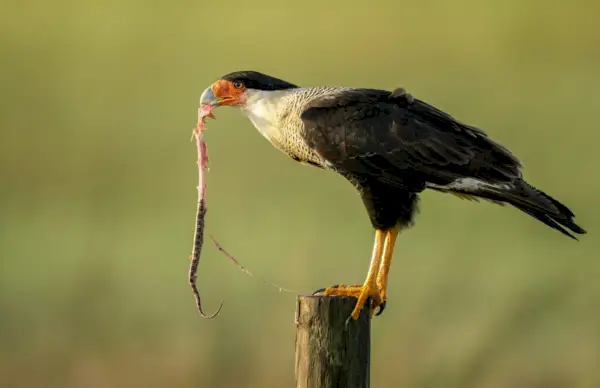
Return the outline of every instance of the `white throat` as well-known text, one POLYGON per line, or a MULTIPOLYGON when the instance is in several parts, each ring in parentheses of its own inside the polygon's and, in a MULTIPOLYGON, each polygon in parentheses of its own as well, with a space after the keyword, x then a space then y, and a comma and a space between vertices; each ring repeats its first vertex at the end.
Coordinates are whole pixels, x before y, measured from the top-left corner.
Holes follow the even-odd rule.
POLYGON ((279 131, 279 119, 282 112, 282 107, 286 106, 282 102, 282 98, 291 91, 269 91, 253 90, 246 92, 246 106, 241 109, 244 115, 246 115, 253 124, 265 138, 272 142, 276 137, 279 131))

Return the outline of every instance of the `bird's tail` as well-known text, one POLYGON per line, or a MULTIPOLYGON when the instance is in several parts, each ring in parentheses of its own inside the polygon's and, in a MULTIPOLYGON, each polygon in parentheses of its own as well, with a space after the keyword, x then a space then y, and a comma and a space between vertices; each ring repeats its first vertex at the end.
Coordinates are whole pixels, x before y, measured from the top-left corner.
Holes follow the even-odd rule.
POLYGON ((572 211, 563 204, 541 191, 530 185, 523 180, 519 180, 511 188, 488 186, 480 192, 469 194, 496 202, 506 203, 510 204, 550 227, 574 239, 578 239, 571 233, 580 234, 586 234, 585 230, 574 222, 574 215, 572 211))

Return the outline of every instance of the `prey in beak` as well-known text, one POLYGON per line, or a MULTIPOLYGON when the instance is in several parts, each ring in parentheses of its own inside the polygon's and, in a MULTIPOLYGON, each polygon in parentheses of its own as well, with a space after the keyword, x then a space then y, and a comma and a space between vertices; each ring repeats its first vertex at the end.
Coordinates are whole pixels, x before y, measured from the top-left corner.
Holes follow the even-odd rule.
POLYGON ((192 133, 192 140, 195 136, 197 137, 201 135, 205 128, 205 122, 206 118, 216 119, 212 112, 216 105, 209 103, 203 103, 202 100, 206 91, 202 96, 200 105, 198 111, 197 124, 192 133))
POLYGON ((198 110, 198 124, 194 131, 194 135, 200 134, 204 129, 204 121, 206 117, 216 119, 212 112, 214 108, 221 106, 231 106, 235 107, 244 106, 246 102, 246 87, 242 82, 236 80, 232 81, 220 79, 204 90, 200 98, 200 107, 198 110))

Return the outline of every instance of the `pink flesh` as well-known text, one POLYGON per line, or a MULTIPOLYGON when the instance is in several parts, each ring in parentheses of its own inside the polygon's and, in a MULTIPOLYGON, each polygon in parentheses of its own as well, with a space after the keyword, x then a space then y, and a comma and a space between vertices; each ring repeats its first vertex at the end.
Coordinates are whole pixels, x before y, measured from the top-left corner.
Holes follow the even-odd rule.
POLYGON ((201 105, 198 110, 198 119, 196 128, 194 130, 194 134, 197 135, 203 131, 206 117, 211 118, 215 118, 213 114, 212 115, 212 110, 214 107, 210 105, 201 105))
POLYGON ((212 112, 213 106, 207 105, 201 105, 198 110, 198 117, 197 126, 193 129, 193 134, 196 138, 198 157, 199 174, 198 197, 198 201, 199 201, 205 198, 206 184, 204 175, 208 161, 207 148, 203 136, 203 132, 205 128, 205 122, 206 118, 215 118, 212 112))

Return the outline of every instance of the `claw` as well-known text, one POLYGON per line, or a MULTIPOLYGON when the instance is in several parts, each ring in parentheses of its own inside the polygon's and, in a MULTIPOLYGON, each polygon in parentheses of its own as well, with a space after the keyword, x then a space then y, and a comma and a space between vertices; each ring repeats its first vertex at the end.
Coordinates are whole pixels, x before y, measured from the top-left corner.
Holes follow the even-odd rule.
MULTIPOLYGON (((312 293, 313 296, 319 293, 323 293, 328 289, 326 288, 320 288, 312 293)), ((337 284, 330 287, 328 288, 338 288, 341 286, 337 284)))
POLYGON ((387 302, 388 301, 384 301, 378 306, 378 310, 375 314, 375 316, 378 316, 382 314, 385 309, 387 302))
POLYGON ((374 315, 379 316, 385 308, 386 302, 382 300, 381 296, 379 295, 380 291, 376 294, 366 295, 364 294, 365 290, 363 285, 349 285, 337 284, 327 288, 321 288, 313 292, 312 295, 323 294, 329 296, 337 295, 342 296, 351 296, 358 299, 357 304, 349 320, 357 319, 362 308, 363 303, 369 301, 370 313, 371 318, 374 315), (362 299, 366 297, 366 300, 362 299))

